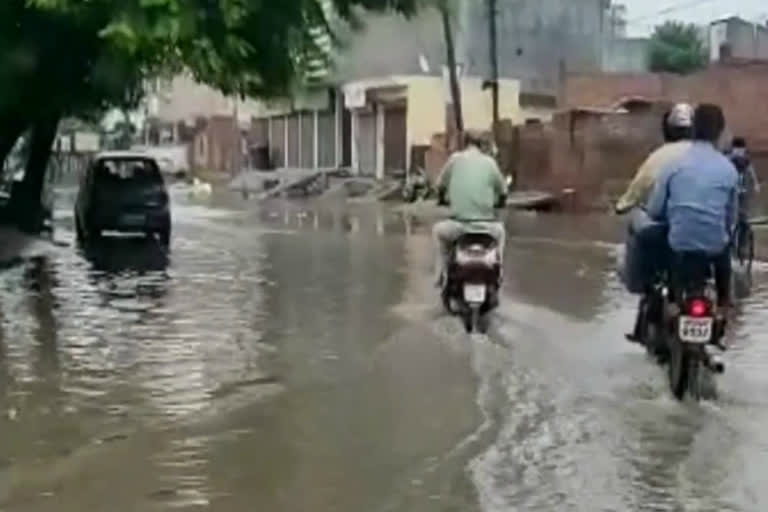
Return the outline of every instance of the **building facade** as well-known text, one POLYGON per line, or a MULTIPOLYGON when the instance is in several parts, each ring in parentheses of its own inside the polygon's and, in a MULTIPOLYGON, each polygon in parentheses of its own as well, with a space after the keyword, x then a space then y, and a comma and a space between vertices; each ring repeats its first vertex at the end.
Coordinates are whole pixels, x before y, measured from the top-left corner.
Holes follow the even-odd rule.
POLYGON ((733 17, 713 22, 709 28, 710 62, 716 62, 730 58, 757 60, 768 60, 768 27, 750 22, 737 17, 733 17))
MULTIPOLYGON (((278 102, 234 101, 184 77, 176 77, 154 93, 149 116, 178 125, 182 120, 191 126, 199 118, 216 120, 203 126, 223 126, 219 129, 204 129, 210 134, 238 133, 224 128, 224 117, 246 133, 246 157, 260 166, 328 168, 347 167, 360 174, 380 177, 411 168, 418 149, 430 145, 434 134, 448 130, 451 98, 448 92, 444 36, 440 13, 428 7, 409 19, 394 13, 364 13, 360 32, 339 26, 341 46, 332 59, 333 67, 323 67, 327 59, 319 57, 300 93, 278 102)), ((635 71, 644 66, 640 45, 620 44, 621 12, 607 0, 516 0, 498 2, 500 97, 500 116, 517 124, 533 119, 549 119, 555 110, 565 74, 570 71, 593 72, 609 67, 612 71, 635 71), (606 46, 607 33, 618 43, 606 46), (530 97, 537 101, 520 101, 530 97)), ((487 2, 479 0, 458 0, 454 26, 465 126, 472 129, 489 130, 492 122, 491 94, 482 84, 490 76, 487 2)), ((237 145, 217 141, 211 134, 207 143, 205 158, 195 158, 203 149, 192 153, 191 161, 236 162, 236 156, 215 158, 217 145, 237 151, 237 145)), ((318 31, 318 46, 330 52, 330 44, 318 31)))

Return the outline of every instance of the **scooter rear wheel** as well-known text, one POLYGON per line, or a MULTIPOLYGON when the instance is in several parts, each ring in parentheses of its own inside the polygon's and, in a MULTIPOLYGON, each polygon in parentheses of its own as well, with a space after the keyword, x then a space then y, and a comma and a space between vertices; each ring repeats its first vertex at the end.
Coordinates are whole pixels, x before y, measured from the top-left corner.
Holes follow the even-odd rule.
POLYGON ((464 322, 467 333, 471 334, 484 332, 483 319, 481 312, 481 308, 477 306, 471 306, 464 314, 464 322))

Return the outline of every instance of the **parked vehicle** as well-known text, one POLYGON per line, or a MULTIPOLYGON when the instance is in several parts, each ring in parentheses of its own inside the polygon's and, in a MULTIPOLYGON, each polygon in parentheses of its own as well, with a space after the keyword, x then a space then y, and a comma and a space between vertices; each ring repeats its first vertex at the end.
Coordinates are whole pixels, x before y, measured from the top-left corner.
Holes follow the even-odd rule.
MULTIPOLYGON (((31 220, 27 218, 29 227, 38 232, 52 234, 53 230, 53 212, 55 200, 54 188, 56 180, 56 162, 52 159, 46 174, 41 193, 41 208, 36 219, 31 220)), ((23 182, 25 175, 24 163, 17 160, 11 165, 7 166, 5 171, 0 177, 0 210, 3 215, 13 216, 11 210, 15 206, 10 202, 14 192, 23 182)))
POLYGON ((75 226, 78 239, 85 243, 96 241, 108 232, 139 233, 149 236, 157 235, 161 243, 166 247, 170 244, 171 230, 170 202, 165 183, 156 160, 152 157, 139 152, 108 152, 97 155, 87 170, 82 176, 75 207, 75 226))
POLYGON ((724 321, 717 316, 717 300, 711 268, 706 268, 697 282, 686 283, 675 300, 671 296, 666 273, 660 274, 650 292, 641 311, 641 338, 650 354, 659 358, 659 362, 667 364, 669 384, 672 392, 677 399, 682 400, 687 394, 697 401, 704 398, 707 392, 706 387, 714 374, 725 373, 725 365, 720 354, 726 349, 723 343, 725 331, 724 321))
POLYGON ((432 193, 432 188, 424 170, 420 168, 405 175, 402 190, 403 200, 406 202, 412 203, 418 200, 425 200, 429 198, 432 193))
POLYGON ((449 313, 461 316, 468 333, 484 333, 487 329, 487 315, 498 307, 501 281, 501 262, 499 249, 496 240, 490 234, 481 232, 463 234, 455 244, 442 290, 442 302, 449 313))

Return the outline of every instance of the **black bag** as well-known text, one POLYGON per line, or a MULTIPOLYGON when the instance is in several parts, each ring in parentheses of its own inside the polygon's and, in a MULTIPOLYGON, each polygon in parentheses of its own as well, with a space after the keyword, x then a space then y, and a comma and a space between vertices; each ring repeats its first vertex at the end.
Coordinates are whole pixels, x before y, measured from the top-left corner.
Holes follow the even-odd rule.
POLYGON ((641 208, 636 208, 629 213, 628 231, 623 262, 620 271, 621 280, 629 292, 635 294, 643 293, 652 282, 656 274, 664 263, 667 245, 667 225, 653 220, 641 208))

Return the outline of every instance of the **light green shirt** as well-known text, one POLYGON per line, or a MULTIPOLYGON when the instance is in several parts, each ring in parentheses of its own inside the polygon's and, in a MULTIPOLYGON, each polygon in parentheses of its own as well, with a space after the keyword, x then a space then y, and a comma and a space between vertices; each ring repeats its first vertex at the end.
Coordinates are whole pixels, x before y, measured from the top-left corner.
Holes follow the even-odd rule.
POLYGON ((438 189, 446 189, 452 218, 464 222, 496 220, 496 214, 495 207, 499 199, 505 192, 506 185, 496 161, 476 148, 471 146, 467 150, 453 154, 444 167, 438 180, 438 189))
POLYGON ((691 141, 685 140, 672 143, 666 143, 651 154, 640 167, 625 193, 619 200, 616 207, 618 212, 625 213, 637 206, 644 206, 652 192, 658 175, 660 171, 674 161, 680 160, 685 153, 693 146, 691 141))

